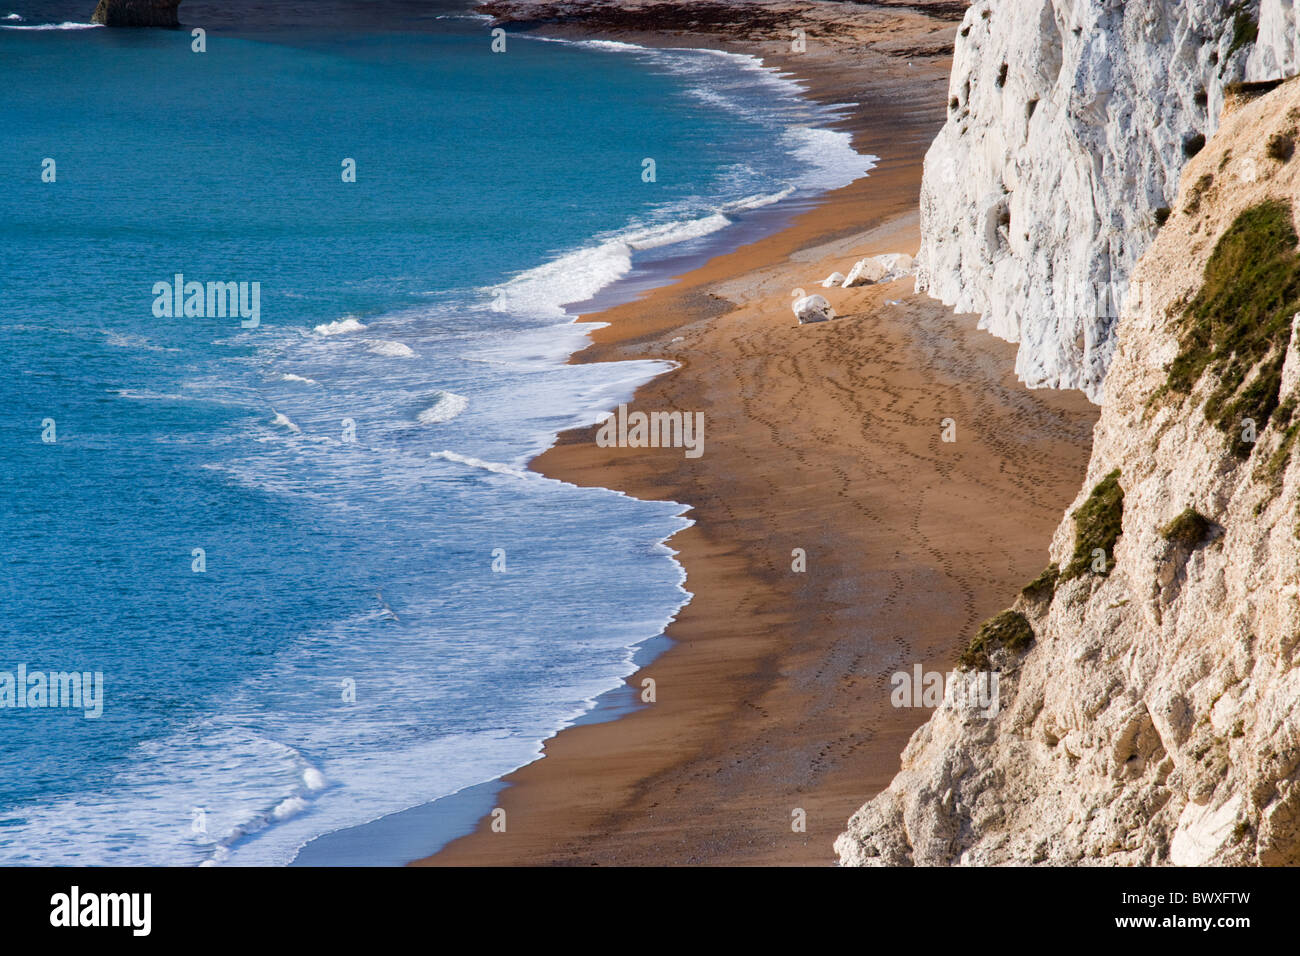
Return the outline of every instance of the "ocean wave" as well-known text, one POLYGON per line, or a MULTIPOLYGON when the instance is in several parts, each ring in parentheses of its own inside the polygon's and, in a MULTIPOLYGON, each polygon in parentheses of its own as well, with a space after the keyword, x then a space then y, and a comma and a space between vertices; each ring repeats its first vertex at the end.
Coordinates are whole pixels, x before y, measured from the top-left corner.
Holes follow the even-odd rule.
POLYGON ((314 332, 322 336, 330 336, 363 330, 367 327, 353 316, 345 316, 344 318, 315 326, 314 332))
POLYGON ((717 211, 705 216, 652 225, 633 225, 595 245, 576 250, 518 275, 493 291, 497 303, 509 311, 558 318, 567 315, 563 306, 588 299, 631 272, 633 252, 655 249, 702 237, 726 228, 732 222, 722 212, 717 211))
POLYGON ((800 101, 789 104, 802 108, 817 107, 803 99, 807 87, 802 81, 765 64, 761 57, 751 54, 697 47, 648 47, 621 41, 587 39, 575 40, 560 38, 530 37, 537 40, 570 44, 598 50, 635 55, 654 62, 674 75, 699 78, 701 83, 687 91, 689 95, 734 112, 748 112, 754 107, 750 101, 722 96, 717 89, 717 65, 724 64, 731 69, 741 71, 749 83, 756 82, 789 99, 800 101))
POLYGON ((287 382, 295 382, 314 385, 319 385, 319 382, 313 379, 292 373, 280 373, 280 379, 287 382))
POLYGON ((631 229, 619 239, 636 251, 653 249, 704 236, 720 230, 732 223, 721 211, 699 218, 631 229))
POLYGON ((143 337, 121 333, 114 330, 100 329, 101 333, 105 336, 108 344, 115 347, 126 348, 134 348, 147 351, 162 352, 179 352, 180 349, 154 345, 143 337))
POLYGON ((301 434, 301 428, 281 412, 276 412, 271 424, 287 428, 295 434, 301 434))
POLYGON ((449 421, 460 415, 468 406, 470 400, 463 396, 448 392, 441 392, 434 405, 420 412, 417 416, 417 421, 423 424, 435 424, 449 421))
POLYGON ((566 315, 563 305, 588 299, 631 271, 631 248, 623 242, 613 241, 572 252, 521 274, 493 291, 494 307, 508 311, 560 318, 566 315))
MULTIPOLYGON (((223 398, 211 395, 188 393, 161 392, 145 388, 140 389, 120 388, 112 391, 119 397, 131 400, 177 402, 234 407, 250 407, 250 402, 239 398, 223 398)), ((181 387, 191 387, 187 383, 181 387)))
POLYGON ((389 357, 411 358, 417 355, 409 346, 402 343, 382 340, 374 340, 367 346, 367 351, 373 354, 389 357))
POLYGON ((748 210, 760 208, 777 203, 787 198, 797 191, 795 186, 789 186, 774 193, 756 194, 728 203, 722 207, 724 212, 748 210))
POLYGON ((773 91, 773 103, 762 105, 761 110, 786 127, 782 145, 808 169, 797 181, 796 186, 821 192, 840 188, 867 174, 878 161, 878 157, 860 154, 853 149, 851 134, 821 125, 832 121, 848 104, 828 107, 806 99, 807 86, 796 78, 768 66, 756 55, 709 49, 645 47, 620 41, 537 38, 625 54, 637 55, 653 61, 675 75, 689 77, 694 84, 687 94, 706 104, 735 113, 752 114, 756 106, 745 87, 757 83, 773 91), (746 80, 740 85, 728 84, 724 77, 720 83, 716 66, 721 62, 742 73, 746 80))
MULTIPOLYGON (((572 40, 560 38, 529 37, 539 42, 553 42, 636 56, 651 61, 668 72, 688 79, 690 95, 731 112, 751 114, 757 110, 773 127, 771 135, 796 166, 776 190, 752 193, 708 207, 699 197, 679 205, 659 209, 654 215, 670 217, 670 221, 649 224, 635 223, 523 273, 490 290, 496 309, 541 317, 556 318, 568 316, 564 306, 587 301, 632 271, 634 254, 703 237, 732 225, 730 215, 775 204, 802 190, 822 192, 840 188, 869 173, 879 158, 855 152, 850 134, 817 125, 834 121, 835 112, 806 98, 804 83, 765 65, 758 56, 715 50, 687 48, 652 48, 615 40, 572 40), (772 93, 757 101, 752 93, 756 85, 772 93)), ((744 177, 736 176, 735 186, 744 190, 744 177)))
MULTIPOLYGON (((44 31, 51 30, 75 30, 100 28, 104 24, 71 22, 65 22, 56 24, 10 25, 0 25, 0 29, 44 31)), ((10 15, 9 19, 15 15, 10 15)))
POLYGON ((800 179, 800 185, 820 191, 826 191, 841 188, 868 174, 878 161, 878 157, 859 153, 853 149, 851 133, 816 127, 803 127, 788 130, 783 139, 796 157, 812 168, 800 179))
POLYGON ((500 463, 486 461, 472 457, 462 455, 445 449, 444 451, 431 453, 430 457, 460 464, 497 474, 526 479, 540 477, 535 473, 522 470, 500 463))
POLYGON ((642 51, 649 52, 649 48, 626 42, 618 41, 593 39, 585 40, 570 40, 558 38, 539 37, 539 39, 549 42, 565 43, 597 49, 602 49, 614 51, 620 51, 637 52, 642 51))
POLYGON ((130 389, 118 389, 114 391, 119 397, 136 400, 157 401, 198 401, 197 397, 173 393, 165 393, 144 389, 140 390, 130 389))
POLYGON ((296 815, 308 807, 307 801, 300 797, 294 796, 285 799, 272 810, 270 818, 274 821, 280 821, 296 815))
MULTIPOLYGON (((298 816, 310 807, 310 801, 325 785, 324 777, 316 768, 308 766, 301 775, 302 785, 296 792, 283 798, 268 811, 254 814, 232 829, 212 847, 211 856, 200 865, 207 866, 219 865, 227 860, 236 844, 277 824, 298 816)), ((297 757, 302 758, 293 748, 285 748, 297 757)))

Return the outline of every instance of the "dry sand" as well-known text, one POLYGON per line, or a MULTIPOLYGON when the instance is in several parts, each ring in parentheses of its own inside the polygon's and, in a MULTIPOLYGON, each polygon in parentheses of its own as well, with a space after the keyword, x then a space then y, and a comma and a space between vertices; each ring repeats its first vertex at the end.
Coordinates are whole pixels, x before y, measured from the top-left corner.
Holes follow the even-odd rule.
POLYGON ((568 433, 532 467, 565 481, 690 503, 696 524, 672 539, 695 597, 667 632, 676 644, 628 683, 655 679, 658 701, 614 722, 568 728, 547 742, 543 758, 505 778, 506 833, 492 833, 488 822, 421 864, 828 864, 847 817, 897 773, 901 749, 927 712, 891 707, 889 675, 902 669, 947 670, 979 622, 1010 604, 1019 588, 1044 566, 1049 537, 1083 477, 1096 411, 1080 394, 1027 390, 1012 375, 1014 347, 975 330, 973 321, 912 292, 912 280, 850 290, 822 290, 820 280, 867 254, 918 251, 917 202, 923 153, 944 119, 954 5, 935 4, 944 17, 926 17, 920 2, 898 9, 878 5, 814 4, 824 36, 809 28, 809 51, 797 57, 769 29, 653 34, 618 23, 614 38, 748 50, 806 79, 818 99, 859 104, 847 121, 859 150, 882 157, 871 176, 833 194, 780 233, 721 257, 632 303, 587 318, 610 323, 574 362, 664 357, 681 366, 640 389, 631 408, 703 410, 707 425, 704 457, 686 460, 680 449, 601 449, 591 428, 568 433), (792 288, 825 294, 843 319, 800 328, 790 310, 792 288), (956 420, 957 442, 940 441, 944 418, 956 420), (807 551, 807 572, 791 571, 794 548, 807 551), (795 810, 806 812, 806 833, 791 828, 795 810))

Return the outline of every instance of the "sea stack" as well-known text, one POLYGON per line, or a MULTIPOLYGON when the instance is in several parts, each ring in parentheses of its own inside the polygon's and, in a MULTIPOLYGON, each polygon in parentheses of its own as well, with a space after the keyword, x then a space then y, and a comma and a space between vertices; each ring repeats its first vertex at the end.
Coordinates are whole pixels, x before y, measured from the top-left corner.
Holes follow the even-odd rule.
POLYGON ((92 17, 92 22, 110 26, 133 27, 179 27, 178 10, 181 0, 100 0, 92 17))

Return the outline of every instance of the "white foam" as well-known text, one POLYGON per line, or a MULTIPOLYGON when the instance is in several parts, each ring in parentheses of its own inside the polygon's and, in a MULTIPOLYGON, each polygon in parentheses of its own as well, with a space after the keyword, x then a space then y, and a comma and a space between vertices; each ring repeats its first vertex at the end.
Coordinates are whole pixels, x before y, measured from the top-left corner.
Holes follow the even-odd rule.
MULTIPOLYGON (((64 22, 56 24, 39 24, 22 26, 12 25, 0 25, 0 29, 44 31, 51 30, 71 30, 92 29, 102 27, 104 24, 71 22, 64 22)), ((12 14, 5 19, 12 19, 18 15, 12 14)))
POLYGON ((319 385, 319 382, 313 379, 292 373, 281 373, 280 377, 283 381, 305 383, 303 384, 319 385))
POLYGON ((496 290, 495 300, 508 311, 555 318, 567 316, 563 305, 587 300, 631 271, 633 252, 659 248, 711 234, 727 227, 731 222, 721 211, 702 217, 659 224, 630 226, 597 245, 583 248, 520 274, 496 290))
POLYGON ((272 420, 272 424, 288 428, 292 433, 301 433, 300 427, 298 426, 282 413, 276 412, 274 419, 272 420))
POLYGON ((248 407, 249 403, 242 400, 223 399, 215 396, 179 393, 161 392, 148 389, 138 389, 125 388, 113 390, 115 394, 122 398, 140 401, 154 401, 181 402, 203 404, 211 404, 223 406, 248 407))
POLYGON ((135 348, 148 351, 161 352, 179 352, 179 349, 159 346, 153 344, 144 337, 122 333, 109 329, 101 329, 101 333, 105 336, 108 344, 115 347, 126 348, 135 348))
POLYGON ((757 209, 773 204, 787 198, 796 191, 796 187, 790 186, 774 193, 764 194, 757 194, 734 201, 723 207, 724 211, 757 209))
POLYGON ((639 228, 631 228, 620 239, 634 250, 647 250, 670 245, 711 234, 728 226, 732 222, 720 211, 707 216, 695 219, 639 228))
POLYGON ((308 805, 306 801, 299 797, 291 797, 286 799, 276 806, 272 812, 271 816, 273 821, 279 821, 287 819, 296 815, 306 809, 308 805))
POLYGON ((598 246, 581 249, 525 272, 503 285, 496 294, 494 306, 511 311, 551 317, 562 317, 566 315, 562 305, 590 298, 603 288, 631 271, 631 249, 623 242, 610 242, 598 246))
POLYGON ((313 329, 318 335, 329 336, 363 330, 367 327, 353 316, 347 316, 342 319, 318 325, 313 329))
POLYGON ((868 174, 878 161, 877 156, 860 154, 853 149, 851 133, 823 128, 802 127, 788 130, 783 138, 796 157, 814 168, 801 179, 801 185, 817 190, 826 191, 841 188, 868 174))
POLYGON ((412 358, 417 354, 408 346, 402 343, 383 340, 374 340, 367 346, 367 351, 373 354, 390 357, 412 358))
POLYGON ((422 424, 436 424, 452 420, 459 415, 468 407, 469 401, 467 397, 443 391, 434 405, 420 412, 417 416, 417 420, 422 424))
POLYGON ((519 478, 527 478, 540 477, 534 473, 525 471, 499 463, 486 461, 468 456, 461 455, 452 451, 444 450, 445 451, 431 453, 431 457, 466 465, 475 468, 498 474, 519 478))
POLYGON ((852 103, 825 107, 807 101, 805 83, 765 65, 760 57, 727 51, 687 48, 651 48, 617 41, 595 40, 551 40, 612 52, 638 55, 654 61, 675 74, 699 80, 689 91, 690 95, 708 104, 734 112, 748 112, 754 108, 748 97, 732 97, 719 90, 712 62, 723 60, 747 74, 752 80, 772 89, 775 101, 773 107, 798 124, 788 129, 783 138, 785 147, 811 169, 796 182, 799 187, 820 191, 840 188, 867 174, 878 161, 878 157, 859 154, 853 149, 850 133, 825 128, 816 124, 830 121, 852 103))
POLYGON ((701 84, 687 91, 689 95, 735 112, 745 112, 752 108, 751 103, 738 101, 719 93, 714 87, 717 79, 711 68, 721 60, 747 74, 749 79, 769 87, 784 97, 803 98, 807 88, 805 83, 790 75, 765 65, 761 57, 751 54, 695 47, 648 47, 619 41, 597 40, 575 40, 529 36, 532 40, 570 44, 610 52, 637 55, 649 60, 679 76, 699 77, 701 84))
POLYGON ((567 317, 564 306, 588 300, 632 270, 633 254, 709 235, 732 224, 727 213, 756 209, 779 202, 801 189, 821 192, 840 188, 867 174, 879 159, 855 152, 850 134, 814 125, 834 120, 830 111, 807 100, 803 83, 764 65, 760 57, 715 50, 684 48, 650 48, 620 41, 528 37, 539 42, 555 42, 649 58, 672 73, 691 78, 691 93, 723 108, 743 113, 754 108, 749 96, 732 99, 715 90, 720 60, 745 74, 740 86, 764 85, 773 89, 773 116, 787 128, 779 135, 782 148, 808 169, 796 173, 794 181, 773 192, 756 193, 721 205, 703 216, 683 208, 681 216, 663 224, 633 224, 586 247, 564 255, 517 276, 491 292, 495 308, 540 317, 567 317))
POLYGON ((313 791, 323 789, 326 785, 326 781, 322 773, 318 770, 309 766, 302 774, 303 782, 307 789, 313 791))
POLYGON ((540 37, 536 39, 548 40, 550 42, 570 43, 596 49, 603 49, 612 51, 635 52, 646 52, 648 48, 625 42, 619 41, 593 39, 589 40, 569 40, 540 37))

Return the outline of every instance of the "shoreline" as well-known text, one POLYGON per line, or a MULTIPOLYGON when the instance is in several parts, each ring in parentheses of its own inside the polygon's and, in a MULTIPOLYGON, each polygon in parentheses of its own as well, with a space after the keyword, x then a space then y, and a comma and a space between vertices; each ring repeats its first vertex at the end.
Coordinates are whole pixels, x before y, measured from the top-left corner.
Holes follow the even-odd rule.
MULTIPOLYGON (((815 210, 833 189, 811 185, 791 185, 780 198, 753 196, 761 202, 718 205, 714 213, 726 216, 731 222, 721 229, 637 253, 645 259, 634 263, 630 271, 583 300, 564 304, 577 328, 603 322, 601 314, 671 284, 716 258, 782 231, 803 212, 815 210)), ((409 834, 416 831, 425 837, 417 852, 432 845, 440 848, 465 835, 495 805, 494 796, 506 786, 503 780, 526 764, 502 771, 499 776, 414 806, 318 835, 300 847, 289 866, 392 865, 408 862, 412 849, 409 834)), ((634 674, 612 676, 617 685, 595 696, 588 710, 537 738, 537 754, 529 762, 541 759, 544 743, 568 728, 615 721, 641 707, 637 691, 628 682, 674 644, 662 632, 628 648, 634 674)), ((733 60, 737 73, 756 78, 753 90, 777 85, 819 112, 808 128, 821 131, 837 128, 842 110, 809 97, 798 78, 757 63, 752 54, 673 44, 655 46, 627 44, 635 49, 608 54, 620 58, 659 51, 715 54, 733 60)), ((686 570, 677 560, 672 541, 680 531, 673 531, 654 543, 671 555, 680 573, 684 601, 665 618, 665 631, 693 596, 686 588, 686 570)), ((536 40, 579 44, 591 36, 568 30, 565 36, 531 38, 536 40)), ((563 432, 554 434, 549 448, 524 460, 511 459, 511 467, 528 468, 561 439, 563 432)), ((833 175, 836 166, 819 164, 812 175, 833 175)), ((561 360, 570 365, 586 349, 584 344, 561 360)), ((690 505, 683 505, 683 517, 690 521, 690 505)), ((861 157, 870 170, 875 157, 861 157)), ((637 388, 633 387, 626 400, 632 401, 637 388)))
MULTIPOLYGON (((867 254, 916 251, 919 240, 916 206, 923 153, 944 119, 948 58, 863 53, 841 37, 830 50, 798 57, 705 33, 682 34, 548 26, 548 35, 664 46, 709 46, 753 55, 802 81, 806 96, 824 104, 859 104, 836 126, 852 131, 855 150, 881 157, 870 175, 819 199, 780 231, 720 256, 631 302, 579 317, 578 321, 607 323, 570 362, 649 358, 674 360, 678 367, 639 388, 630 407, 705 411, 713 437, 709 451, 694 463, 669 449, 599 449, 591 442, 595 427, 566 432, 529 467, 561 480, 690 504, 694 524, 670 539, 694 596, 666 632, 674 643, 625 683, 636 694, 645 676, 656 680, 657 701, 608 722, 573 725, 546 740, 541 758, 502 778, 507 833, 492 833, 489 820, 419 864, 658 863, 831 863, 832 843, 853 811, 894 777, 905 741, 929 713, 888 707, 888 673, 917 664, 944 671, 976 623, 1004 606, 1042 564, 1047 542, 1086 465, 1094 408, 1077 393, 1030 393, 1013 380, 1013 349, 911 291, 911 280, 825 293, 844 318, 826 325, 798 327, 788 307, 794 284, 820 292, 819 279, 867 254), (986 440, 944 456, 936 426, 945 411, 986 440), (808 572, 791 572, 789 554, 798 546, 808 553, 808 572), (807 832, 795 832, 789 821, 802 810, 807 832)), ((911 52, 957 24, 907 10, 870 25, 873 38, 911 52)))

